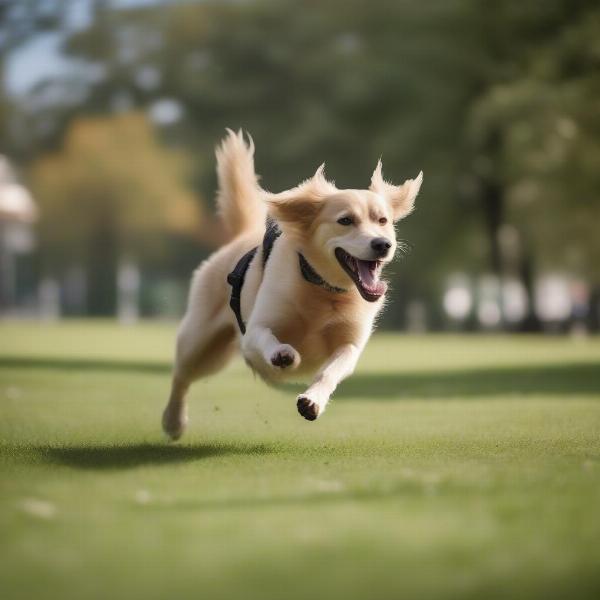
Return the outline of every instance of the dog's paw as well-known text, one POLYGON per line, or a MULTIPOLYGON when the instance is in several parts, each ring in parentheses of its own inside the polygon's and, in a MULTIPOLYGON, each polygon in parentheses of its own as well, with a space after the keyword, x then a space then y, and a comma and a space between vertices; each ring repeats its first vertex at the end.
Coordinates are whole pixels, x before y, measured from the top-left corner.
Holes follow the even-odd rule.
POLYGON ((168 436, 171 441, 176 441, 183 435, 188 423, 188 419, 187 415, 181 415, 177 413, 172 413, 167 410, 164 411, 162 419, 162 426, 164 433, 168 436))
POLYGON ((271 365, 279 369, 296 368, 300 363, 300 356, 293 347, 287 344, 281 344, 273 353, 270 358, 271 365))
POLYGON ((300 395, 297 400, 297 406, 299 414, 309 421, 313 421, 316 420, 320 413, 320 408, 318 404, 306 396, 300 395))

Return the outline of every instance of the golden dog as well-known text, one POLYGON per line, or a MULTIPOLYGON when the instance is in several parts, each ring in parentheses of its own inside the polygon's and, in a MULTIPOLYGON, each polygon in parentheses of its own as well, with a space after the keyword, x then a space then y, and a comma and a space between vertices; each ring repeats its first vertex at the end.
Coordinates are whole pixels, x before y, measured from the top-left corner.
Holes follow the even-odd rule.
POLYGON ((267 193, 259 187, 254 168, 254 146, 251 139, 246 143, 242 133, 230 131, 216 151, 219 188, 217 201, 220 215, 233 239, 203 263, 193 275, 187 310, 179 329, 171 394, 163 416, 163 429, 174 440, 181 436, 187 423, 186 393, 192 381, 220 370, 239 348, 249 366, 268 382, 310 378, 311 384, 297 399, 298 412, 308 420, 313 420, 323 413, 330 397, 340 381, 351 374, 372 331, 375 319, 383 306, 387 284, 380 278, 382 269, 394 256, 397 244, 393 223, 411 213, 422 181, 422 175, 399 186, 384 182, 380 161, 375 170, 368 190, 339 190, 325 178, 322 165, 313 177, 295 188, 278 194, 267 193), (264 236, 268 216, 272 235, 264 236))

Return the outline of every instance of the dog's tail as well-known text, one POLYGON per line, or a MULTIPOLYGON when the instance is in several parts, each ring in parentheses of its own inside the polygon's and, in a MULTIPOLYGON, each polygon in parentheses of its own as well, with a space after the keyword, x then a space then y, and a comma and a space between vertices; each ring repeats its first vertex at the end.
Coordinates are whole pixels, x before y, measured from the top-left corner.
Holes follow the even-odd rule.
POLYGON ((216 150, 218 183, 217 206, 218 213, 229 235, 233 238, 243 233, 264 228, 267 210, 266 204, 262 199, 263 192, 258 183, 258 179, 254 169, 254 144, 252 139, 249 135, 247 144, 241 129, 236 133, 228 128, 226 136, 216 150))

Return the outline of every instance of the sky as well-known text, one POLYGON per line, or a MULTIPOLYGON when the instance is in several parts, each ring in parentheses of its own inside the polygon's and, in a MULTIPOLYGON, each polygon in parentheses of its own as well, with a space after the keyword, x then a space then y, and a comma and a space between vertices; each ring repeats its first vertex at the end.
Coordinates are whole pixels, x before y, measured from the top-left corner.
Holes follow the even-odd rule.
MULTIPOLYGON (((91 0, 71 0, 71 9, 68 14, 67 21, 64 25, 65 32, 45 32, 39 34, 10 52, 7 56, 5 65, 4 86, 9 95, 17 98, 26 95, 29 90, 45 78, 58 78, 73 72, 82 66, 82 62, 67 57, 61 53, 61 46, 67 33, 83 29, 89 26, 92 17, 91 6, 91 0)), ((111 4, 115 10, 124 10, 168 2, 168 0, 112 0, 111 4)))
POLYGON ((80 62, 66 57, 59 51, 65 34, 52 32, 36 35, 32 40, 9 54, 6 64, 5 82, 6 88, 10 95, 18 97, 24 95, 37 83, 46 77, 53 78, 58 78, 76 69, 80 62))

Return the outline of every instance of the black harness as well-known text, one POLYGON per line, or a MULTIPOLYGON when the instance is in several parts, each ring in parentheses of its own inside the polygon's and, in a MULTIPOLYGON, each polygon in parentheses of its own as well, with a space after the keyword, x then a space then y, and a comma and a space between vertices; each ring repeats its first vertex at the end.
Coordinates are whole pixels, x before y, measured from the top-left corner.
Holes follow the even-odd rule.
MULTIPOLYGON (((230 306, 234 313, 240 330, 243 336, 247 330, 241 314, 241 293, 247 271, 258 249, 258 246, 253 248, 241 257, 234 269, 227 277, 227 281, 232 287, 230 299, 230 306)), ((266 230, 262 241, 263 270, 266 265, 276 239, 281 235, 281 231, 277 223, 268 216, 266 224, 266 230)))
POLYGON ((247 270, 259 247, 255 247, 241 257, 234 269, 227 277, 227 281, 232 287, 230 299, 230 306, 234 313, 242 335, 247 331, 241 313, 241 293, 247 270))
MULTIPOLYGON (((233 270, 227 277, 227 281, 231 286, 230 306, 235 316, 242 335, 246 333, 246 327, 241 314, 241 294, 247 271, 258 250, 258 246, 253 248, 241 257, 233 270)), ((300 269, 304 279, 310 283, 322 287, 329 292, 338 293, 346 292, 347 290, 330 285, 315 271, 302 254, 298 252, 300 269)), ((282 233, 276 221, 268 216, 262 244, 262 257, 263 269, 265 268, 275 241, 282 233)))

